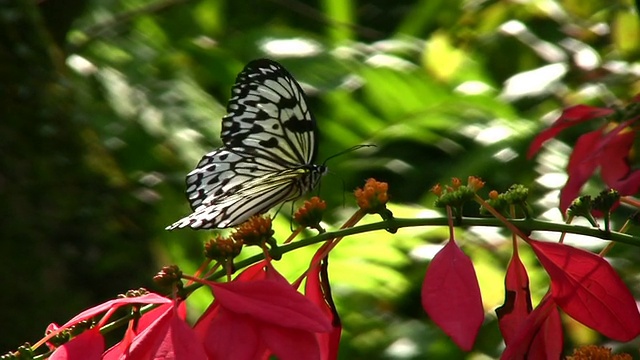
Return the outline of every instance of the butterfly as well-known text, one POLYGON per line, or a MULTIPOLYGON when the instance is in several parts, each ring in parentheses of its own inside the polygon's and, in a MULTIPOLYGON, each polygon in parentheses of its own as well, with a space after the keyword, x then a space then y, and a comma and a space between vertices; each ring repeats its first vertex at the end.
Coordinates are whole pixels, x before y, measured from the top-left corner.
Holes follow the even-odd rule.
POLYGON ((326 166, 314 164, 318 149, 316 122, 309 110, 304 92, 292 75, 277 62, 265 58, 249 62, 236 78, 227 107, 228 114, 223 117, 221 136, 223 147, 204 155, 194 170, 186 176, 186 193, 193 213, 168 226, 167 230, 179 228, 207 229, 232 227, 242 223, 254 215, 263 213, 279 204, 296 199, 313 189, 327 170, 326 166))

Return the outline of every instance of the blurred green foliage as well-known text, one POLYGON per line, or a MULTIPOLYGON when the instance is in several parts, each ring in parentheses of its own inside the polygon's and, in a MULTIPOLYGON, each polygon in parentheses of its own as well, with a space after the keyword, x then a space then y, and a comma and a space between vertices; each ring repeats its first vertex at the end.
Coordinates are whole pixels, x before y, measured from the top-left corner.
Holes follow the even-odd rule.
MULTIPOLYGON (((535 161, 524 158, 530 139, 558 115, 560 108, 577 103, 619 104, 639 91, 640 21, 631 1, 430 1, 273 0, 269 1, 180 0, 42 1, 19 0, 0 3, 0 110, 0 193, 3 211, 0 228, 3 295, 0 299, 0 353, 39 338, 49 322, 62 323, 80 310, 135 287, 153 287, 150 278, 164 264, 177 263, 186 271, 194 270, 201 259, 201 242, 211 234, 189 231, 164 232, 164 227, 189 212, 184 196, 184 176, 206 151, 219 146, 220 121, 237 72, 252 58, 269 57, 278 60, 305 85, 321 133, 320 160, 356 144, 369 143, 378 145, 332 160, 320 192, 333 210, 327 222, 339 225, 355 208, 349 192, 370 176, 389 182, 395 216, 425 216, 433 204, 428 188, 453 176, 477 175, 486 180, 488 189, 506 190, 514 182, 530 186, 537 213, 558 220, 557 194, 571 145, 582 131, 572 130, 553 141, 535 161)), ((403 229, 398 234, 372 233, 348 238, 334 251, 330 271, 344 329, 341 359, 493 358, 500 355, 502 344, 493 310, 503 301, 502 276, 510 255, 510 244, 499 231, 460 230, 463 248, 476 263, 488 316, 473 354, 463 355, 421 312, 419 289, 430 255, 447 236, 445 229, 403 229)), ((619 246, 611 257, 636 294, 640 294, 637 278, 640 256, 619 246)), ((531 273, 534 302, 546 292, 546 279, 529 250, 523 247, 523 257, 531 273)), ((576 344, 606 341, 567 319, 567 350, 576 344)), ((286 273, 294 274, 304 268, 313 249, 303 249, 278 264, 286 273)), ((289 233, 288 211, 282 211, 276 223, 279 240, 289 233)), ((190 301, 194 308, 205 306, 206 294, 190 301)))

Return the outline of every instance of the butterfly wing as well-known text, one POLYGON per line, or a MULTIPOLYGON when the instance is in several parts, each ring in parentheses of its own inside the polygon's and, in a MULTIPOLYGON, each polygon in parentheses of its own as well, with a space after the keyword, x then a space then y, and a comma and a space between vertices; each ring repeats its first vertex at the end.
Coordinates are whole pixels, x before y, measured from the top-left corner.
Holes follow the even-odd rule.
POLYGON ((169 226, 169 230, 188 226, 194 228, 223 228, 237 225, 256 214, 262 213, 283 202, 297 198, 313 187, 324 173, 324 167, 313 165, 317 150, 315 121, 307 107, 307 102, 303 91, 293 77, 280 65, 270 60, 262 59, 250 62, 237 77, 227 109, 228 113, 223 119, 221 136, 224 146, 204 156, 195 169, 187 175, 187 196, 194 213, 169 226))
POLYGON ((295 199, 303 195, 310 187, 310 181, 315 183, 320 175, 308 168, 277 169, 257 164, 262 162, 247 154, 240 154, 221 149, 206 155, 202 162, 209 160, 210 165, 197 168, 188 175, 188 195, 193 208, 193 213, 171 225, 166 229, 182 228, 188 226, 195 229, 224 228, 237 225, 245 221, 253 215, 262 213, 283 202, 295 199), (201 185, 211 183, 210 189, 201 185))
POLYGON ((317 150, 316 121, 309 111, 303 90, 289 72, 276 62, 265 59, 251 61, 238 76, 232 91, 232 96, 227 107, 228 114, 223 119, 221 137, 226 148, 235 148, 250 149, 269 159, 280 161, 284 167, 307 165, 315 161, 317 150))

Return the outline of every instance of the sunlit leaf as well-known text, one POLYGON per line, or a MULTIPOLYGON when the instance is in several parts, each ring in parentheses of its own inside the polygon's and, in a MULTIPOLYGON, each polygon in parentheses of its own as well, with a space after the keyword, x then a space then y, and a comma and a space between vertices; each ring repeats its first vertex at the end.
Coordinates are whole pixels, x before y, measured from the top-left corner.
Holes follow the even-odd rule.
POLYGON ((316 333, 316 337, 320 348, 320 356, 322 360, 333 360, 337 359, 342 329, 341 321, 339 317, 330 293, 328 293, 323 289, 329 289, 328 278, 324 278, 321 274, 322 266, 328 266, 326 263, 322 264, 320 256, 320 252, 317 252, 312 259, 310 268, 308 272, 305 287, 305 295, 320 308, 332 325, 332 330, 328 333, 316 333))
MULTIPOLYGON (((529 353, 534 352, 540 354, 541 350, 532 350, 532 344, 540 345, 545 343, 549 336, 562 334, 561 329, 555 326, 560 324, 559 319, 551 319, 547 325, 547 322, 550 316, 557 316, 556 304, 551 297, 546 297, 527 317, 524 321, 520 322, 514 333, 510 336, 510 340, 500 358, 502 360, 516 360, 525 359, 529 353), (541 333, 542 329, 550 332, 546 333, 541 333), (555 311, 555 315, 551 314, 555 311)), ((557 342, 554 341, 549 343, 551 352, 555 347, 557 342)), ((560 357, 558 356, 552 358, 560 357)))
POLYGON ((536 333, 531 344, 528 355, 530 359, 557 359, 561 357, 563 350, 563 341, 564 337, 560 315, 556 306, 553 306, 539 329, 536 333))
POLYGON ((422 288, 422 306, 434 322, 463 350, 470 351, 473 346, 476 337, 484 318, 484 313, 479 286, 473 265, 468 256, 463 253, 454 241, 450 240, 438 254, 433 258, 426 273, 422 288))
POLYGON ((541 132, 531 143, 527 156, 531 158, 537 153, 545 142, 550 139, 553 138, 563 130, 570 127, 592 119, 598 118, 612 114, 613 110, 605 108, 600 108, 584 105, 577 105, 572 107, 565 109, 560 117, 547 129, 541 132))
POLYGON ((629 290, 609 263, 601 257, 587 251, 562 244, 528 240, 545 270, 550 274, 552 294, 555 301, 564 311, 575 319, 608 337, 620 341, 629 341, 640 334, 640 316, 636 302, 629 290))
POLYGON ((239 314, 254 317, 262 321, 284 327, 289 327, 314 332, 329 332, 332 326, 317 306, 298 292, 289 284, 285 282, 269 280, 254 280, 252 281, 235 281, 211 285, 217 301, 224 308, 239 314))
POLYGON ((529 281, 526 269, 520 259, 517 252, 514 253, 508 266, 505 281, 505 301, 503 305, 496 309, 500 330, 506 344, 510 344, 517 330, 524 322, 532 310, 529 285, 529 281))

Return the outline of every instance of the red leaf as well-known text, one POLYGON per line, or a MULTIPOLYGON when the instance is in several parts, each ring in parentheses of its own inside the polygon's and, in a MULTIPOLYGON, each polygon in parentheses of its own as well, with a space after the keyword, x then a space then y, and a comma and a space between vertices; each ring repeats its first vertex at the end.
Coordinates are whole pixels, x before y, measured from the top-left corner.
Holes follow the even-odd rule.
POLYGON ((124 355, 128 353, 130 346, 134 339, 137 334, 131 327, 128 327, 122 340, 107 350, 102 356, 102 360, 118 360, 125 356, 124 355))
POLYGON ((544 142, 554 137, 563 130, 574 125, 596 118, 607 116, 615 112, 612 109, 593 107, 585 105, 577 105, 564 110, 561 116, 547 129, 543 131, 533 140, 528 152, 527 158, 532 158, 541 148, 544 142))
MULTIPOLYGON (((124 339, 106 351, 103 355, 103 360, 114 360, 119 359, 123 356, 128 353, 131 345, 136 336, 152 324, 160 317, 166 314, 167 311, 173 307, 172 303, 164 304, 142 315, 137 322, 137 326, 133 330, 130 325, 126 330, 124 339)), ((184 301, 179 304, 181 309, 184 308, 184 301)))
POLYGON ((240 275, 236 280, 229 283, 209 283, 214 293, 216 300, 199 319, 195 327, 196 335, 203 342, 209 359, 224 359, 228 358, 248 360, 261 359, 268 353, 267 348, 281 359, 315 358, 320 359, 318 345, 314 332, 327 332, 330 328, 330 324, 318 307, 297 291, 272 267, 263 264, 259 267, 254 267, 240 275))
POLYGON ((127 355, 124 359, 140 360, 167 359, 174 359, 178 360, 183 359, 206 360, 207 357, 201 344, 198 340, 193 330, 179 317, 177 309, 173 306, 168 306, 164 309, 164 313, 160 316, 143 331, 138 334, 133 341, 127 355))
POLYGON ((496 310, 499 321, 499 326, 505 342, 510 352, 515 351, 511 348, 516 348, 515 355, 509 358, 517 359, 525 357, 529 359, 560 359, 563 348, 563 333, 559 314, 553 301, 549 301, 548 310, 538 311, 532 314, 532 307, 530 298, 529 281, 526 270, 519 257, 515 251, 507 270, 505 282, 505 304, 496 310))
POLYGON ((171 300, 163 296, 151 293, 138 297, 120 298, 108 301, 86 310, 77 315, 59 328, 66 328, 74 325, 80 322, 91 318, 102 313, 112 309, 116 309, 122 306, 132 304, 162 304, 171 303, 171 300))
POLYGON ((603 137, 603 130, 601 127, 600 129, 590 132, 584 134, 579 137, 574 146, 567 166, 567 172, 571 177, 571 175, 588 178, 595 170, 599 163, 598 158, 593 153, 594 149, 599 148, 603 137))
MULTIPOLYGON (((629 128, 613 129, 612 132, 618 130, 614 137, 610 139, 603 149, 600 174, 603 180, 609 187, 617 190, 623 196, 636 194, 640 186, 640 171, 636 171, 630 172, 629 158, 631 150, 635 141, 636 133, 631 131, 625 131, 629 128)), ((621 126, 625 125, 624 122, 621 126)))
MULTIPOLYGON (((542 340, 536 340, 537 335, 540 331, 554 309, 556 309, 556 305, 553 299, 547 296, 541 302, 529 315, 521 324, 511 338, 510 343, 506 346, 505 350, 501 356, 500 360, 519 360, 528 358, 528 353, 539 351, 531 349, 533 341, 544 341, 542 340)), ((553 325, 556 321, 552 319, 552 329, 557 330, 553 325)), ((562 335, 561 328, 559 334, 556 330, 557 335, 562 335)), ((538 359, 534 357, 529 357, 531 359, 538 359)), ((551 357, 552 358, 559 358, 559 356, 551 357)), ((546 338, 546 333, 542 338, 546 338)), ((555 344, 550 343, 553 347, 555 344)))
POLYGON ((592 175, 598 166, 598 159, 591 157, 590 155, 594 148, 598 146, 602 135, 602 129, 584 134, 576 141, 569 159, 569 163, 567 167, 567 173, 569 176, 567 182, 561 191, 560 200, 560 210, 564 213, 574 199, 578 197, 582 187, 592 175))
POLYGON ((426 312, 441 329, 463 350, 470 351, 473 346, 474 342, 484 318, 484 313, 479 286, 472 262, 460 249, 454 241, 449 241, 439 253, 432 260, 425 277, 422 288, 422 305, 426 312))
POLYGON ((207 360, 207 356, 201 343, 198 341, 193 329, 182 319, 178 316, 171 316, 171 324, 168 332, 155 354, 154 359, 197 360, 207 360))
POLYGON ((248 267, 241 272, 233 281, 242 281, 261 280, 266 278, 266 273, 265 268, 270 265, 265 259, 259 262, 248 267))
POLYGON ((204 342, 207 336, 207 332, 211 326, 211 322, 217 317, 220 310, 220 305, 217 301, 211 302, 211 304, 198 319, 193 327, 193 328, 200 339, 204 342))
POLYGON ((266 351, 266 346, 259 336, 261 324, 246 316, 235 314, 224 309, 219 309, 214 319, 212 319, 206 332, 202 332, 205 336, 202 340, 203 345, 210 360, 234 359, 235 360, 251 360, 260 359, 262 354, 266 351))
POLYGON ((320 274, 322 264, 319 258, 320 254, 324 250, 322 246, 312 259, 309 271, 307 273, 307 277, 305 285, 305 294, 312 302, 318 306, 332 325, 332 331, 329 333, 316 333, 316 337, 320 348, 320 358, 323 360, 337 360, 342 327, 337 311, 333 305, 333 299, 325 299, 326 296, 330 296, 330 294, 325 294, 322 288, 322 278, 320 274), (331 301, 331 304, 327 301, 331 301))
POLYGON ((610 123, 598 130, 601 134, 601 138, 596 145, 587 155, 586 160, 590 160, 590 158, 597 158, 601 164, 607 162, 607 156, 611 156, 624 158, 628 156, 635 133, 631 127, 635 121, 635 119, 631 119, 618 124, 610 123))
POLYGON ((516 251, 514 251, 512 258, 507 269, 505 281, 505 301, 503 305, 495 310, 498 317, 499 325, 500 330, 507 345, 511 342, 517 330, 524 322, 532 310, 532 306, 530 296, 529 281, 526 269, 522 263, 516 251))
POLYGON ((208 332, 212 323, 218 315, 220 309, 219 302, 213 301, 201 316, 199 317, 194 326, 194 331, 195 329, 197 335, 203 343, 206 343, 208 335, 208 332))
POLYGON ((279 360, 297 360, 301 359, 310 360, 321 360, 318 341, 313 333, 306 331, 301 331, 296 329, 272 326, 262 326, 260 329, 260 335, 267 346, 279 360))
POLYGON ((629 130, 633 120, 629 120, 618 125, 612 129, 601 128, 583 135, 578 139, 571 154, 567 168, 569 178, 561 193, 560 202, 561 211, 565 211, 574 199, 578 197, 582 187, 591 177, 597 168, 600 167, 600 173, 603 180, 608 186, 617 190, 623 195, 635 194, 640 187, 640 171, 630 172, 630 167, 628 161, 629 152, 635 139, 635 133, 629 130))
POLYGON ((289 285, 276 280, 255 280, 253 281, 234 281, 227 283, 211 283, 216 299, 222 307, 236 313, 251 316, 263 322, 271 323, 280 326, 315 332, 331 332, 331 325, 318 307, 289 285))
POLYGON ((98 328, 94 328, 84 332, 56 349, 48 359, 55 360, 100 360, 102 353, 104 350, 104 340, 98 328))
POLYGON ((530 239, 529 242, 542 265, 550 276, 552 295, 556 303, 568 314, 585 325, 590 327, 606 336, 619 341, 628 341, 640 334, 640 314, 633 296, 609 263, 602 258, 592 253, 563 244, 542 242, 530 239))
POLYGON ((148 360, 153 359, 153 355, 156 351, 169 328, 170 321, 173 311, 173 307, 170 303, 169 305, 162 306, 162 314, 158 317, 142 331, 136 335, 124 359, 148 360))
POLYGON ((528 359, 560 359, 563 351, 563 334, 561 321, 559 312, 556 306, 553 306, 532 341, 528 355, 528 359))

